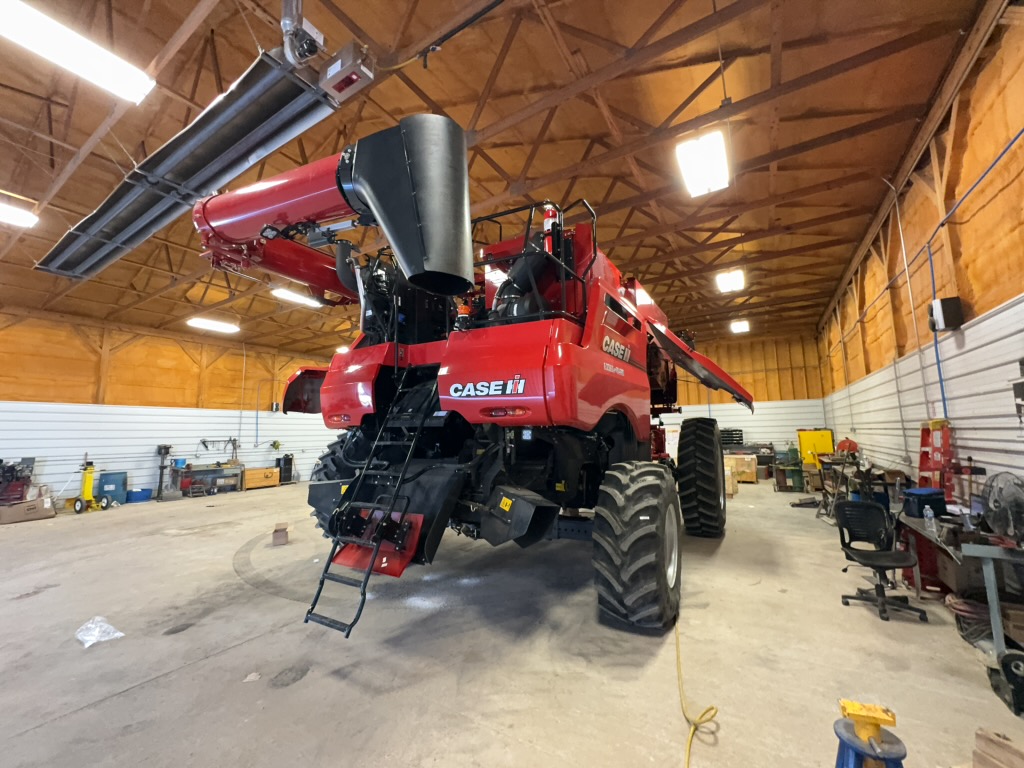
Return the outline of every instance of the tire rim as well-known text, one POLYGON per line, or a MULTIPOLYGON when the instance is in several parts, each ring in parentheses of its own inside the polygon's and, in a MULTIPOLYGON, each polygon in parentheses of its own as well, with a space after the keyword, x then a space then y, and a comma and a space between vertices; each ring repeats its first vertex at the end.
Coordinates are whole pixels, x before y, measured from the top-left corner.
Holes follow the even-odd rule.
POLYGON ((720 468, 720 509, 725 509, 726 503, 726 486, 724 464, 724 456, 720 468))
POLYGON ((677 505, 671 505, 666 512, 664 551, 666 559, 666 579, 670 587, 675 585, 679 570, 680 550, 680 532, 679 513, 677 505))

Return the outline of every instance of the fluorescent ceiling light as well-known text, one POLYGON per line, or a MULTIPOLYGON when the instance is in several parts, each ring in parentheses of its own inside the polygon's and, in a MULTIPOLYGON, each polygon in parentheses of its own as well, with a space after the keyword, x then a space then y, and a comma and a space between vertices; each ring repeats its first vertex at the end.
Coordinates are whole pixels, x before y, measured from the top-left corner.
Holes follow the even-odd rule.
POLYGON ((224 333, 235 333, 240 330, 237 324, 200 317, 190 318, 186 321, 188 325, 196 328, 224 333))
POLYGON ((676 154, 685 185, 689 194, 693 198, 728 187, 730 182, 729 166, 724 136, 721 130, 714 130, 695 138, 680 142, 676 147, 676 154))
POLYGON ((337 353, 341 354, 345 354, 349 352, 350 348, 347 346, 341 346, 336 349, 337 353))
POLYGON ((0 26, 0 35, 78 76, 87 80, 120 98, 138 104, 156 84, 146 73, 93 42, 19 0, 7 0, 3 4, 3 22, 0 26))
POLYGON ((38 217, 29 210, 4 203, 0 203, 0 222, 23 228, 32 228, 38 221, 38 217))
POLYGON ((315 308, 324 306, 321 302, 309 296, 284 288, 276 288, 271 291, 272 295, 280 299, 296 303, 315 308))
POLYGON ((733 292, 742 290, 745 286, 745 273, 741 268, 719 273, 714 277, 719 291, 723 293, 733 292))
POLYGON ((748 320, 737 320, 731 322, 730 329, 732 333, 747 333, 750 329, 750 325, 748 320))

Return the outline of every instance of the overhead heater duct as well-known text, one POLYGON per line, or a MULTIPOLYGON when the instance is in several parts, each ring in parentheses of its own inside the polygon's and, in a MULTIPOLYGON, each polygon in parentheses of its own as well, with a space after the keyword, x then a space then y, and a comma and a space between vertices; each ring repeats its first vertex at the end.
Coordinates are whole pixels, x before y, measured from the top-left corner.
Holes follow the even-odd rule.
POLYGON ((188 210, 196 200, 220 188, 273 151, 281 147, 330 115, 339 104, 318 87, 316 71, 286 63, 280 50, 262 54, 240 78, 186 128, 126 175, 125 179, 95 211, 66 233, 36 266, 42 270, 67 277, 86 278, 103 269, 188 210))

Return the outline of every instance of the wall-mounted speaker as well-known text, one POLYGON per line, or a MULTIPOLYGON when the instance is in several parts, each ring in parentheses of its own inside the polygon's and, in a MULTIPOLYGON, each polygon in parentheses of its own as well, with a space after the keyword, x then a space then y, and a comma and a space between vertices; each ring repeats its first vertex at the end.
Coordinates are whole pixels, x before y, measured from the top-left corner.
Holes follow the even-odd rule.
POLYGON ((929 327, 933 332, 958 330, 963 324, 964 320, 962 303, 959 297, 941 298, 933 300, 928 308, 929 320, 929 327))

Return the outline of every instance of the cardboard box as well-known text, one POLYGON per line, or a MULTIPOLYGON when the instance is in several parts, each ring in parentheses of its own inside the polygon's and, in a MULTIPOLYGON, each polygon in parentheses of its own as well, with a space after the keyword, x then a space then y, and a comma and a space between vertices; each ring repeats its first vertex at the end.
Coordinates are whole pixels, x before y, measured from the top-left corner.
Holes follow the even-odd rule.
POLYGON ((725 481, 727 498, 731 498, 735 496, 738 490, 738 484, 731 471, 727 468, 725 471, 725 481))
POLYGON ((1003 622, 1004 634, 1011 639, 1024 647, 1024 605, 1020 604, 1001 601, 1001 614, 1003 622))
POLYGON ((272 534, 272 545, 284 545, 288 543, 289 539, 288 523, 277 523, 272 534))
POLYGON ((246 469, 244 475, 245 489, 250 490, 255 488, 272 487, 280 485, 280 468, 268 468, 246 469))
POLYGON ((805 490, 819 492, 823 489, 822 474, 821 470, 814 464, 803 463, 804 484, 805 490))
POLYGON ((741 482, 758 483, 757 470, 757 457, 752 455, 725 455, 724 458, 726 469, 730 470, 737 481, 741 482))
POLYGON ((959 594, 970 590, 984 588, 984 580, 982 570, 981 561, 973 558, 966 559, 963 564, 957 564, 955 560, 943 553, 939 553, 937 557, 937 574, 939 581, 945 585, 953 592, 959 594))
POLYGON ((55 517, 56 513, 51 497, 47 496, 0 507, 0 524, 7 524, 55 517))

